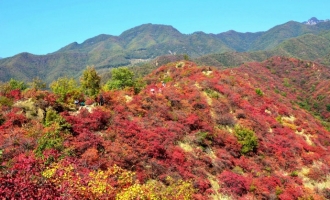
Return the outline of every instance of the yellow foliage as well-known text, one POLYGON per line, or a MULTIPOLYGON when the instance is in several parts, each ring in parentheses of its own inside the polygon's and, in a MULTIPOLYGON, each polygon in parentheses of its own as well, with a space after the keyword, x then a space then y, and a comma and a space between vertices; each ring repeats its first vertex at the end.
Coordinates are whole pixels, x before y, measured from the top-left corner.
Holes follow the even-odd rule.
POLYGON ((42 172, 42 176, 48 179, 52 178, 56 172, 57 169, 55 168, 50 168, 46 167, 48 168, 42 172))
POLYGON ((92 194, 97 195, 101 195, 108 192, 112 190, 112 189, 111 185, 107 183, 107 180, 109 176, 108 173, 100 170, 99 170, 95 172, 94 171, 90 172, 89 176, 91 177, 91 180, 89 180, 88 185, 88 189, 92 194))
POLYGON ((82 181, 83 174, 75 173, 75 168, 71 165, 65 166, 61 163, 54 163, 49 167, 48 167, 42 172, 42 176, 59 186, 66 185, 68 191, 73 191, 87 198, 100 199, 110 194, 115 194, 117 200, 123 200, 138 199, 142 200, 173 199, 192 199, 195 189, 190 181, 176 180, 170 177, 167 177, 168 186, 164 185, 161 181, 151 180, 144 184, 141 184, 135 179, 136 173, 123 169, 116 165, 109 168, 105 171, 100 170, 92 171, 82 181), (110 181, 117 180, 117 187, 111 187, 110 181))
POLYGON ((59 163, 54 163, 50 166, 52 167, 48 167, 42 172, 42 176, 48 179, 53 182, 58 184, 64 182, 62 181, 67 181, 72 179, 72 175, 71 173, 73 170, 75 168, 71 165, 67 166, 63 166, 59 163), (62 171, 61 176, 55 176, 58 170, 60 170, 62 171))
POLYGON ((156 200, 158 198, 154 197, 152 198, 153 195, 149 196, 148 192, 146 191, 144 186, 137 183, 128 188, 123 190, 122 192, 117 194, 116 199, 117 200, 132 200, 137 199, 144 200, 148 199, 152 200, 154 199, 156 200))
POLYGON ((192 195, 194 194, 195 190, 191 182, 182 180, 174 181, 171 177, 167 177, 167 180, 170 184, 167 186, 160 182, 155 180, 149 180, 146 184, 142 184, 136 183, 130 187, 125 189, 116 195, 116 200, 129 200, 138 199, 142 200, 149 199, 147 200, 170 199, 181 199, 185 200, 192 199, 192 195))

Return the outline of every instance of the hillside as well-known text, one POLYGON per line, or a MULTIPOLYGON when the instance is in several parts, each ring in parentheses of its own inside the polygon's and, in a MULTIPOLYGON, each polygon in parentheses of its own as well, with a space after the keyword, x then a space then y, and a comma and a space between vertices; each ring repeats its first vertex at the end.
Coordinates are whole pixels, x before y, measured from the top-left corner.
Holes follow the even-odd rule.
POLYGON ((247 63, 235 69, 218 70, 214 67, 200 66, 188 61, 173 62, 158 68, 144 78, 147 85, 136 95, 131 89, 103 91, 104 106, 89 105, 94 101, 86 101, 86 105, 77 110, 67 110, 67 107, 56 102, 57 97, 50 92, 29 90, 23 92, 15 91, 6 93, 1 99, 0 152, 0 197, 51 199, 246 199, 330 199, 330 167, 330 131, 325 128, 330 121, 329 77, 330 69, 315 63, 282 57, 274 57, 261 63, 247 63), (31 115, 33 109, 38 111, 31 115))
POLYGON ((211 54, 199 57, 194 59, 195 62, 202 65, 210 65, 224 68, 229 67, 238 66, 241 64, 248 62, 256 61, 260 62, 274 56, 281 56, 299 58, 297 59, 316 61, 324 65, 330 66, 329 58, 330 46, 330 31, 323 31, 318 34, 306 34, 296 37, 288 39, 280 43, 272 49, 263 51, 239 52, 228 52, 216 54, 211 54))
MULTIPOLYGON (((195 32, 191 34, 183 34, 171 26, 166 25, 146 24, 130 29, 117 36, 102 34, 87 40, 80 44, 76 42, 70 44, 55 52, 45 55, 34 55, 27 53, 22 53, 9 58, 0 59, 0 81, 7 81, 11 78, 19 79, 28 82, 38 76, 43 78, 47 84, 59 77, 64 73, 70 76, 77 77, 86 66, 91 65, 95 66, 98 70, 103 70, 115 67, 135 64, 137 62, 146 62, 162 55, 179 55, 186 54, 193 58, 195 58, 209 54, 219 54, 223 53, 227 54, 239 52, 264 51, 257 58, 263 59, 265 54, 291 56, 311 60, 318 59, 327 60, 322 57, 327 50, 325 48, 323 54, 313 54, 312 50, 318 50, 317 45, 325 39, 319 35, 324 31, 330 31, 330 21, 319 23, 313 26, 291 21, 281 25, 276 26, 268 31, 253 33, 240 33, 233 31, 217 34, 207 34, 203 32, 195 32), (287 40, 310 33, 309 37, 304 38, 300 38, 300 41, 288 41, 287 40), (297 44, 302 51, 292 49, 297 44), (282 48, 289 48, 288 51, 282 52, 282 48), (301 54, 310 49, 310 51, 303 55, 301 54), (316 41, 310 40, 316 36, 316 41), (304 43, 304 39, 309 40, 308 42, 304 43), (287 45, 282 43, 287 41, 287 45)), ((238 60, 233 59, 233 64, 243 63, 238 57, 238 60)), ((253 60, 243 58, 244 62, 253 60)), ((250 53, 244 55, 250 57, 250 53)), ((325 42, 323 46, 328 47, 325 42)), ((251 55, 257 55, 255 52, 251 55)))

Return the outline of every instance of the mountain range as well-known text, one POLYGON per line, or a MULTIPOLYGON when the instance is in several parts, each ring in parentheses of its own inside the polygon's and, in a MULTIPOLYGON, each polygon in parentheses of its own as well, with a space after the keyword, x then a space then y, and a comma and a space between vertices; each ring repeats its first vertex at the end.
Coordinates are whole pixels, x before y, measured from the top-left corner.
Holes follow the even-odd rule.
POLYGON ((28 53, 21 53, 9 58, 4 58, 0 60, 0 81, 7 81, 11 78, 27 81, 31 81, 34 77, 41 77, 47 84, 62 76, 67 76, 78 77, 85 68, 89 65, 93 65, 98 71, 107 71, 107 69, 114 67, 131 65, 135 63, 149 61, 163 55, 172 55, 187 54, 192 59, 196 59, 197 63, 211 64, 215 66, 236 66, 245 62, 252 61, 261 61, 275 55, 280 55, 301 58, 299 59, 316 60, 324 64, 328 64, 330 56, 329 54, 330 40, 330 21, 325 21, 310 25, 293 21, 273 27, 267 31, 252 33, 240 33, 233 30, 217 34, 207 34, 203 32, 195 32, 191 34, 183 34, 173 27, 167 25, 145 24, 128 30, 117 36, 102 34, 87 40, 80 44, 76 42, 70 44, 62 48, 55 52, 45 55, 35 55, 28 53))

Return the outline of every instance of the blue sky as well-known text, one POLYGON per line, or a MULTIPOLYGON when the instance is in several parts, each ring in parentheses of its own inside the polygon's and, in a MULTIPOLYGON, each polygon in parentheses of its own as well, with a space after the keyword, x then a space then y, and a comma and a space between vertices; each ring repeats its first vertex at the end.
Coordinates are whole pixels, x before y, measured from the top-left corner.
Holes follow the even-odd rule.
POLYGON ((321 19, 330 19, 329 11, 330 5, 330 0, 316 0, 312 1, 300 0, 279 0, 275 1, 263 0, 192 0, 142 0, 138 1, 132 0, 47 0, 0 0, 0 57, 9 57, 22 52, 28 52, 39 55, 51 53, 72 42, 82 43, 86 39, 102 34, 106 34, 118 36, 125 30, 147 23, 171 25, 182 33, 188 34, 198 31, 209 33, 219 33, 231 30, 242 32, 249 32, 266 31, 275 26, 292 20, 302 22, 314 17, 321 19))

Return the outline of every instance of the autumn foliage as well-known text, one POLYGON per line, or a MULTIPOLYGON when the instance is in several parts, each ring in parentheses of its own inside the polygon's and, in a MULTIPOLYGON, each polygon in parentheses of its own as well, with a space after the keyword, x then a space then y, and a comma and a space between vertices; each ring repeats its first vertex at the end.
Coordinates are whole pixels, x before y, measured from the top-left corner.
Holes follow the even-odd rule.
POLYGON ((7 91, 0 96, 0 197, 10 199, 214 199, 218 198, 235 199, 323 199, 329 198, 330 170, 330 151, 329 111, 326 105, 330 105, 329 84, 330 70, 317 64, 289 58, 274 57, 262 63, 250 63, 234 69, 218 70, 212 67, 200 66, 188 61, 172 63, 160 67, 144 78, 146 86, 138 92, 131 88, 101 91, 104 101, 104 105, 98 105, 90 97, 88 105, 73 109, 69 102, 59 103, 51 92, 28 89, 7 91))

